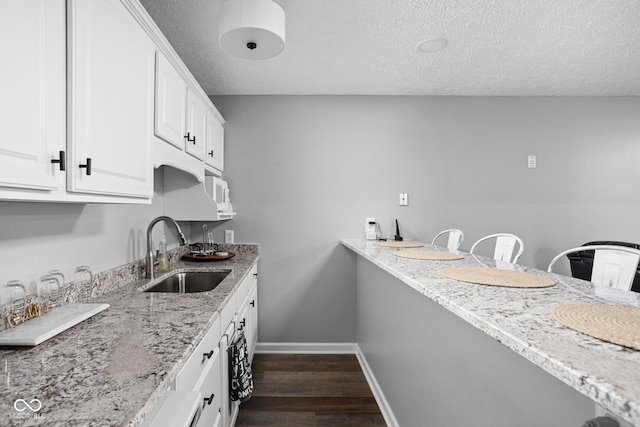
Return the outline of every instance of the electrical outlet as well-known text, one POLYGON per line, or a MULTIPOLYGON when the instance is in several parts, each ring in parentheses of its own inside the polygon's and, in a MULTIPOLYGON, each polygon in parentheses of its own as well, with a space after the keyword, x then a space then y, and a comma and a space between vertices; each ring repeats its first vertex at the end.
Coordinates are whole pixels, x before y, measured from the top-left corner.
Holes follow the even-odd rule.
POLYGON ((528 158, 528 168, 536 168, 537 166, 537 160, 536 155, 529 155, 528 158))
POLYGON ((376 222, 375 218, 370 217, 366 217, 365 220, 365 238, 368 240, 376 240, 377 237, 376 232, 376 222))
POLYGON ((228 244, 233 244, 234 242, 234 230, 225 230, 225 243, 228 244))
POLYGON ((407 206, 408 204, 408 193, 399 193, 399 205, 402 206, 407 206))

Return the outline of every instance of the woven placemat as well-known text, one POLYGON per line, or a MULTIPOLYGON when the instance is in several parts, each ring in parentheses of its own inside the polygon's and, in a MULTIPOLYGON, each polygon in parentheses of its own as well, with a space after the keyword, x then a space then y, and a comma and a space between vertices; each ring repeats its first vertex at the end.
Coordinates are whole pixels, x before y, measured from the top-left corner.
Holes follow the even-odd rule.
POLYGON ((554 308, 551 313, 552 317, 561 324, 571 329, 605 341, 637 350, 640 350, 640 307, 634 307, 621 305, 599 304, 564 304, 554 308))
POLYGON ((403 241, 378 241, 374 243, 375 246, 395 248, 415 248, 422 247, 425 245, 419 242, 403 241))
POLYGON ((550 278, 529 273, 510 270, 503 270, 491 268, 473 267, 466 267, 462 268, 452 268, 440 270, 440 273, 444 276, 452 279, 469 283, 504 287, 523 288, 541 288, 554 286, 555 282, 550 278))
POLYGON ((409 250, 402 250, 394 252, 394 255, 398 257, 405 258, 421 260, 445 261, 465 259, 463 255, 462 255, 449 252, 437 251, 409 250))

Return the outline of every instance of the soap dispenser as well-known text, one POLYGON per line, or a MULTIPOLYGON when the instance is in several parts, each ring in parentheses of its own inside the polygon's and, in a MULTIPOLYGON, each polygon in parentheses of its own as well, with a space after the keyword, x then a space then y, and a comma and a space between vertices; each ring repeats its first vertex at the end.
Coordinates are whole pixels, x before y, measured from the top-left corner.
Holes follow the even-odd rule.
POLYGON ((169 263, 166 246, 166 236, 162 235, 159 243, 158 258, 158 264, 156 267, 156 273, 165 273, 169 271, 169 263))

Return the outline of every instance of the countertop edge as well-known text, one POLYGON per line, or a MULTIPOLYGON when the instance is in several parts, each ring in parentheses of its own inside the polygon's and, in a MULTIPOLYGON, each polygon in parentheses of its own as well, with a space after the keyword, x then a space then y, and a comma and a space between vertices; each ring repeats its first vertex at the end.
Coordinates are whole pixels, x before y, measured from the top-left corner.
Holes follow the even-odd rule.
MULTIPOLYGON (((406 275, 401 271, 361 250, 356 244, 364 241, 357 239, 342 239, 339 243, 380 268, 465 321, 531 362, 570 387, 621 418, 635 425, 640 425, 640 408, 637 402, 630 400, 616 391, 615 385, 575 369, 543 352, 538 348, 512 334, 508 333, 493 323, 489 322, 472 312, 452 302, 444 295, 439 294, 436 290, 422 284, 406 275)), ((392 252, 392 248, 378 248, 392 252)), ((541 270, 529 269, 538 272, 541 270)))

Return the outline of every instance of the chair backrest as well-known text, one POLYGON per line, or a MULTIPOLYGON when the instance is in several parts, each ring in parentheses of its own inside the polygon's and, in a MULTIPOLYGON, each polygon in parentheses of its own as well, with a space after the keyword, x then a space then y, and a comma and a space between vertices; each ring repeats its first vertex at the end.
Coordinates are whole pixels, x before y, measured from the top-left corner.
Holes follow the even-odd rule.
POLYGON ((570 249, 562 252, 555 257, 549 264, 547 271, 552 272, 553 265, 562 257, 569 254, 577 252, 593 250, 594 254, 593 264, 591 278, 591 282, 598 286, 603 286, 626 290, 630 290, 640 261, 640 250, 623 246, 605 245, 590 245, 570 249))
POLYGON ((462 231, 458 229, 447 229, 437 234, 430 244, 435 245, 436 240, 441 236, 448 234, 447 249, 450 251, 457 251, 461 244, 464 238, 464 235, 462 231))
POLYGON ((515 264, 523 253, 524 251, 524 243, 518 236, 507 233, 498 233, 483 237, 474 243, 469 252, 473 254, 476 247, 483 242, 495 238, 496 240, 493 258, 498 261, 510 262, 515 264), (514 257, 513 254, 517 242, 518 246, 518 250, 514 257))

